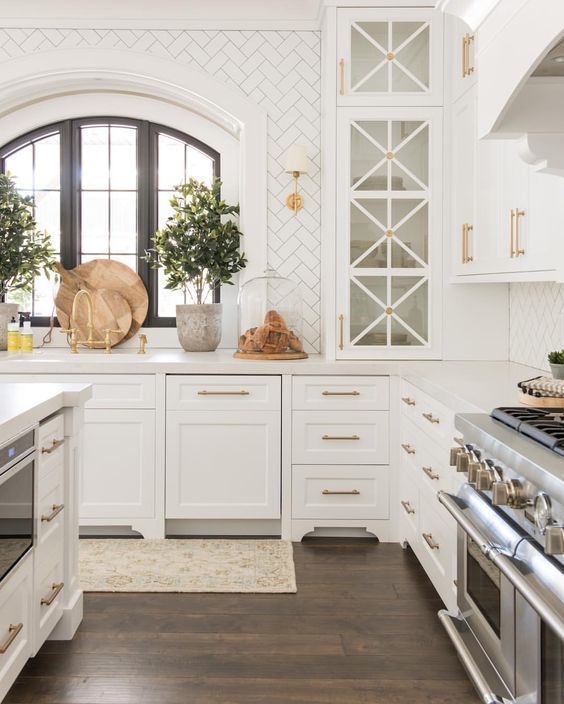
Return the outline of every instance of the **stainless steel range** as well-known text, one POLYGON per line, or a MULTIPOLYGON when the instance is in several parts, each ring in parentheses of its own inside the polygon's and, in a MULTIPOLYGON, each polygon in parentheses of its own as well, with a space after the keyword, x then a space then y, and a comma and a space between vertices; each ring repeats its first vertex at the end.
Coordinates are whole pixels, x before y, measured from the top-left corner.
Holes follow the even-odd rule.
POLYGON ((514 702, 521 704, 562 704, 564 700, 564 410, 545 410, 509 407, 496 409, 490 414, 457 415, 456 426, 463 436, 463 444, 451 451, 451 464, 468 476, 457 497, 440 491, 438 498, 458 523, 457 615, 441 611, 439 616, 482 700, 487 704, 514 702))

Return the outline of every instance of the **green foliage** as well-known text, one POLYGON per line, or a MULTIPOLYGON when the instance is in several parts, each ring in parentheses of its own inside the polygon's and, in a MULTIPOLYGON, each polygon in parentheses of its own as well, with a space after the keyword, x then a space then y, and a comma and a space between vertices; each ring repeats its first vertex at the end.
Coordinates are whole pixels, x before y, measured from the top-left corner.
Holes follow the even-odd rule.
POLYGON ((54 266, 54 252, 47 234, 37 230, 37 225, 32 212, 33 198, 19 194, 14 181, 9 174, 0 174, 0 302, 4 302, 8 291, 31 291, 35 278, 44 272, 48 278, 54 266))
POLYGON ((564 364, 564 349, 559 351, 553 351, 548 354, 548 359, 549 363, 554 364, 564 364))
POLYGON ((175 194, 170 201, 173 211, 165 225, 152 239, 153 247, 146 251, 145 257, 152 269, 163 268, 166 280, 166 288, 172 290, 183 290, 185 300, 188 291, 196 303, 202 304, 206 288, 213 288, 217 283, 232 284, 231 277, 246 266, 246 257, 239 251, 241 234, 235 220, 230 217, 239 214, 239 206, 229 206, 220 197, 221 179, 215 178, 211 188, 194 179, 175 187, 175 194), (190 289, 191 284, 195 293, 190 289))

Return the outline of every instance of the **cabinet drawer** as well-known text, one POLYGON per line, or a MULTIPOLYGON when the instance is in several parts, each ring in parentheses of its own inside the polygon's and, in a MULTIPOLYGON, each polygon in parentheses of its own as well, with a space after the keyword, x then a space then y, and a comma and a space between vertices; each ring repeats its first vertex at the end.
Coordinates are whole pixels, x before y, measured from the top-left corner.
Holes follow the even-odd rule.
POLYGON ((413 480, 412 476, 402 468, 400 475, 399 509, 400 519, 400 525, 405 526, 406 529, 400 538, 405 539, 412 539, 418 536, 419 516, 420 511, 419 502, 419 483, 413 480))
POLYGON ((64 587, 64 575, 63 547, 61 542, 60 549, 50 550, 36 566, 36 574, 33 606, 36 632, 34 640, 34 653, 40 648, 62 615, 62 607, 64 587))
POLYGON ((279 410, 281 406, 281 379, 277 376, 261 376, 196 375, 192 376, 167 376, 167 410, 224 410, 237 409, 258 410, 279 410))
POLYGON ((296 410, 385 410, 389 409, 389 377, 343 376, 306 376, 293 378, 293 392, 292 407, 296 410))
POLYGON ((31 374, 29 375, 9 375, 3 376, 3 380, 7 382, 72 383, 83 383, 92 385, 92 398, 86 402, 85 408, 98 408, 102 409, 120 408, 124 409, 131 408, 154 408, 156 396, 155 377, 151 375, 103 374, 86 375, 82 374, 43 374, 39 375, 31 374))
POLYGON ((453 565, 453 556, 456 550, 456 528, 452 522, 446 520, 446 513, 438 501, 436 494, 425 487, 420 488, 420 502, 419 532, 423 553, 428 557, 428 563, 432 564, 438 575, 449 583, 449 587, 455 577, 452 573, 453 565))
POLYGON ((38 475, 40 479, 44 474, 48 473, 58 466, 64 466, 64 417, 61 413, 41 425, 38 431, 38 460, 37 464, 38 468, 38 475))
POLYGON ((293 462, 297 464, 387 464, 389 455, 388 446, 388 411, 294 411, 293 416, 293 448, 292 452, 293 462))
POLYGON ((0 592, 0 643, 6 651, 0 655, 0 699, 2 699, 22 668, 31 653, 31 640, 32 560, 29 555, 2 584, 0 592))
POLYGON ((292 516, 298 519, 315 518, 340 519, 387 519, 389 515, 389 467, 347 466, 298 466, 293 466, 292 479, 292 516))
POLYGON ((38 535, 37 542, 38 549, 52 537, 57 532, 62 542, 64 519, 64 477, 63 466, 60 465, 45 475, 39 477, 38 487, 37 513, 38 517, 37 530, 38 535))
POLYGON ((422 431, 417 425, 406 418, 402 418, 401 429, 401 459, 402 467, 408 467, 413 477, 423 485, 427 486, 431 491, 436 492, 440 489, 448 491, 452 490, 456 469, 449 466, 449 452, 447 448, 443 449, 427 436, 422 431))
POLYGON ((401 388, 401 399, 402 415, 409 418, 429 436, 440 442, 450 442, 454 433, 454 411, 408 382, 403 381, 401 388))

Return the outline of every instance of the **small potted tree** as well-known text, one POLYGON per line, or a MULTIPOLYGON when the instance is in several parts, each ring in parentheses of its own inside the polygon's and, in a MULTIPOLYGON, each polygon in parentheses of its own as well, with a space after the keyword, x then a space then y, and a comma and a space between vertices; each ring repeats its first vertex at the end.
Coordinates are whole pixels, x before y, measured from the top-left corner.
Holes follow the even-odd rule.
POLYGON ((35 278, 44 273, 48 276, 54 265, 54 252, 47 234, 39 231, 32 211, 33 199, 28 196, 23 196, 17 191, 15 183, 9 174, 0 174, 0 350, 7 349, 7 326, 11 319, 18 316, 18 303, 6 303, 8 293, 16 291, 31 291, 35 278))
POLYGON ((194 179, 175 187, 176 192, 170 202, 173 210, 165 225, 152 239, 153 247, 146 251, 146 259, 152 269, 163 268, 167 290, 182 290, 185 303, 176 307, 177 333, 182 347, 187 351, 214 351, 220 343, 222 324, 222 304, 207 303, 207 299, 217 284, 232 284, 231 278, 246 266, 245 255, 239 251, 241 234, 233 217, 239 214, 239 206, 228 205, 220 198, 221 180, 216 178, 210 187, 194 179))

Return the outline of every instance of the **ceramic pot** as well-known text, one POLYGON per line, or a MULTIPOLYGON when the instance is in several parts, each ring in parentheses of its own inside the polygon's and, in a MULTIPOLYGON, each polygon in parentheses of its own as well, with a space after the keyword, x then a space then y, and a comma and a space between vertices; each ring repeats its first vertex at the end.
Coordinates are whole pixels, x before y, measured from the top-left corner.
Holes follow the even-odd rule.
POLYGON ((13 317, 18 321, 18 304, 8 303, 0 303, 0 351, 4 351, 7 350, 7 345, 8 325, 13 317))
POLYGON ((222 304, 186 304, 176 306, 177 333, 181 345, 185 351, 194 352, 207 352, 216 350, 221 339, 222 329, 222 304))
POLYGON ((556 364, 550 363, 551 372, 554 379, 564 380, 564 364, 556 364))

